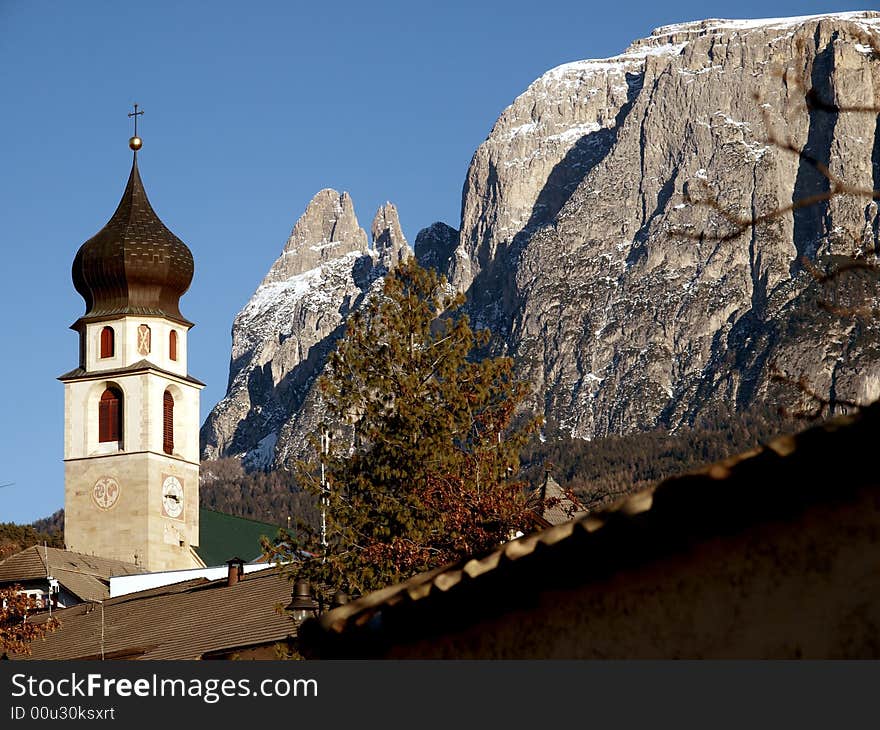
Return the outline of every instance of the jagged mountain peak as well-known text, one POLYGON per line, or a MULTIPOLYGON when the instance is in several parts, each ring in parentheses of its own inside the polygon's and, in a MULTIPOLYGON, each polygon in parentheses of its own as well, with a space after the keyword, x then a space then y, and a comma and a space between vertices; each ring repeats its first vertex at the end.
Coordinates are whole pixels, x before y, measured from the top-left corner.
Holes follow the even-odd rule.
POLYGON ((387 202, 378 208, 371 227, 371 232, 373 248, 376 252, 381 262, 388 268, 403 260, 413 253, 402 231, 397 210, 393 203, 387 202))
POLYGON ((247 468, 264 468, 285 463, 303 454, 307 446, 305 435, 311 432, 322 409, 315 385, 338 338, 342 335, 346 318, 376 289, 389 269, 411 251, 401 228, 396 207, 389 202, 380 207, 372 224, 373 248, 369 246, 366 232, 359 226, 350 195, 326 188, 316 193, 295 225, 278 259, 233 323, 232 357, 228 392, 207 418, 201 433, 203 459, 230 456, 241 458, 247 468))
POLYGON ((296 222, 280 256, 264 279, 264 283, 281 281, 298 274, 302 274, 329 260, 354 252, 365 252, 369 248, 366 233, 359 225, 352 200, 348 192, 341 193, 329 188, 321 189, 311 200, 302 215, 296 222))

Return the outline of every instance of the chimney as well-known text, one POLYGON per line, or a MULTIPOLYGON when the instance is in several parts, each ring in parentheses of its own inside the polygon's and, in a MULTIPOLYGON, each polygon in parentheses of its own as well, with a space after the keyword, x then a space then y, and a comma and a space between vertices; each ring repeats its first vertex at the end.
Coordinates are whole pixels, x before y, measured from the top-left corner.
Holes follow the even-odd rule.
POLYGON ((228 570, 227 579, 227 586, 232 586, 238 583, 244 572, 244 562, 240 557, 235 557, 227 561, 228 570))

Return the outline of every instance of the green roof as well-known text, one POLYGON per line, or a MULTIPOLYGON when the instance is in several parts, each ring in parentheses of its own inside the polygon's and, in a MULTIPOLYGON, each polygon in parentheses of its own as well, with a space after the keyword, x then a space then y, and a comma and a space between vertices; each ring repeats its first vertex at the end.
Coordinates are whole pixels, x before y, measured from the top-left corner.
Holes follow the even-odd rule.
POLYGON ((237 557, 248 563, 262 554, 260 538, 265 536, 271 539, 277 534, 279 526, 226 514, 203 508, 199 509, 200 528, 200 544, 196 550, 199 556, 207 566, 223 565, 230 559, 237 557))

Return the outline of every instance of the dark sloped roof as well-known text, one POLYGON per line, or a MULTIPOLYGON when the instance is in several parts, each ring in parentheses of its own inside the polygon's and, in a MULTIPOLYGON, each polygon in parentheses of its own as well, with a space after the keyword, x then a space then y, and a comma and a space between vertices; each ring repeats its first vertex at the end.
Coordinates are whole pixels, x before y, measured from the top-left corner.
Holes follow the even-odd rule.
POLYGON ((6 583, 21 580, 44 578, 48 575, 46 564, 37 546, 33 546, 11 556, 0 562, 0 583, 6 583))
POLYGON ((690 474, 671 478, 652 488, 632 495, 609 508, 504 544, 495 551, 418 575, 403 583, 380 590, 304 623, 300 630, 302 651, 310 656, 361 656, 383 651, 382 647, 430 633, 432 622, 451 625, 477 622, 481 611, 513 610, 515 600, 529 601, 534 592, 592 582, 687 548, 690 544, 797 515, 809 506, 832 505, 852 498, 865 488, 880 492, 874 456, 877 435, 880 431, 880 402, 855 414, 836 418, 797 434, 778 437, 765 445, 690 474), (511 602, 500 608, 496 605, 501 594, 511 602))
POLYGON ((248 563, 262 554, 260 537, 265 536, 271 539, 277 534, 279 527, 271 524, 234 516, 200 507, 200 543, 196 551, 206 566, 222 565, 232 558, 239 556, 248 563))
POLYGON ((158 315, 190 326, 179 311, 179 298, 186 292, 193 278, 194 266, 192 254, 185 244, 166 227, 158 217, 149 202, 140 177, 135 154, 128 182, 116 211, 104 227, 80 247, 73 262, 72 275, 74 285, 85 301, 87 309, 80 322, 123 314, 158 315))
POLYGON ((101 658, 102 612, 103 614, 104 656, 110 658, 153 659, 199 659, 205 654, 287 640, 296 634, 296 625, 288 616, 277 613, 274 607, 290 602, 291 586, 276 568, 244 576, 236 585, 228 586, 225 580, 211 581, 201 578, 105 600, 102 604, 86 603, 56 612, 62 628, 31 644, 32 655, 23 659, 45 660, 101 658))
POLYGON ((0 563, 0 585, 26 581, 44 579, 49 575, 57 579, 64 588, 84 601, 109 598, 109 580, 110 576, 139 574, 144 572, 144 568, 131 563, 93 556, 55 548, 33 546, 25 550, 15 554, 0 563))
POLYGON ((183 376, 158 367, 146 359, 142 359, 126 367, 109 370, 93 371, 88 371, 83 368, 78 367, 56 378, 63 382, 84 379, 92 379, 90 380, 109 378, 141 372, 152 371, 171 378, 183 380, 204 387, 204 383, 189 375, 183 376))

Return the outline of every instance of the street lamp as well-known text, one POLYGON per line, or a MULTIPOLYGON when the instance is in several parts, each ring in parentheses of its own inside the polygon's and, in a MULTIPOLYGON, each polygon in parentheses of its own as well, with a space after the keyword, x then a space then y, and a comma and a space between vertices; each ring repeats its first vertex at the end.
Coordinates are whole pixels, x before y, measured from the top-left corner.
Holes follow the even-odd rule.
MULTIPOLYGON (((315 600, 312 594, 310 583, 302 579, 295 582, 291 602, 285 608, 296 622, 301 622, 310 617, 316 617, 326 609, 328 603, 327 599, 323 594, 319 594, 319 601, 315 600)), ((343 590, 337 589, 329 599, 329 609, 331 610, 347 604, 351 599, 343 590)))
POLYGON ((297 580, 294 585, 291 602, 285 609, 291 613, 292 618, 299 623, 310 617, 316 617, 318 613, 318 603, 313 599, 309 582, 305 580, 297 580))
POLYGON ((350 599, 349 597, 343 590, 339 589, 333 595, 331 599, 331 609, 335 609, 348 603, 350 599))

